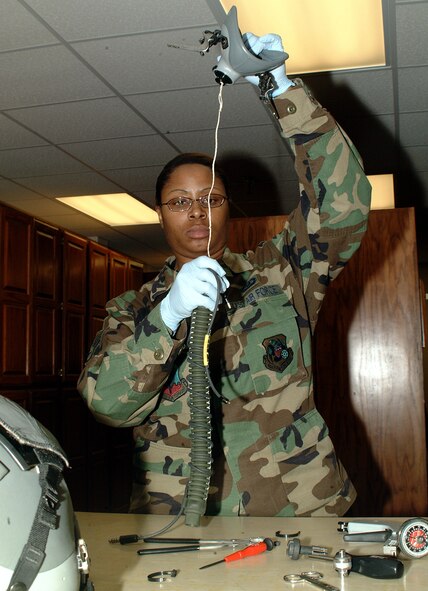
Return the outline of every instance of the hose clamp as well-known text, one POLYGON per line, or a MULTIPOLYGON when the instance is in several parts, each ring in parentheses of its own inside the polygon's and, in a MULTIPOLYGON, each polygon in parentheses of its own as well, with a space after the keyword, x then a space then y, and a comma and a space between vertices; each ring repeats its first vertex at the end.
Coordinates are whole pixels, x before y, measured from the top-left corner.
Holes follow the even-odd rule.
POLYGON ((155 582, 160 583, 168 580, 169 579, 177 576, 178 572, 176 569, 172 569, 174 570, 169 570, 159 571, 148 574, 147 578, 149 582, 155 582))

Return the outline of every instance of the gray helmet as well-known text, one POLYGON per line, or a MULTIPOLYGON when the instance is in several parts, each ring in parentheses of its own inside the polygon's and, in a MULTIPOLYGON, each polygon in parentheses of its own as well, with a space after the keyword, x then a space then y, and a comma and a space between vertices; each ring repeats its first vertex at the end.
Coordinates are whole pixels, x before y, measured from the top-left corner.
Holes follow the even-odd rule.
POLYGON ((56 438, 25 410, 7 398, 0 396, 0 529, 2 541, 0 548, 0 588, 9 591, 89 591, 94 589, 88 577, 89 561, 85 541, 81 539, 70 496, 63 475, 64 468, 68 467, 68 461, 56 438))

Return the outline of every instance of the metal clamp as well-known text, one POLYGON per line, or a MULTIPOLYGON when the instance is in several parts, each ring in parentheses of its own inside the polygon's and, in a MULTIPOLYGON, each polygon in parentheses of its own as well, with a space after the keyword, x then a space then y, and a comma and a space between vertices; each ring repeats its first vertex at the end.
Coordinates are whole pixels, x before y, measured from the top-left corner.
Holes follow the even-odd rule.
POLYGON ((159 571, 151 573, 147 576, 148 580, 147 581, 160 583, 166 581, 171 578, 176 577, 178 573, 178 570, 174 569, 173 570, 169 570, 159 571))

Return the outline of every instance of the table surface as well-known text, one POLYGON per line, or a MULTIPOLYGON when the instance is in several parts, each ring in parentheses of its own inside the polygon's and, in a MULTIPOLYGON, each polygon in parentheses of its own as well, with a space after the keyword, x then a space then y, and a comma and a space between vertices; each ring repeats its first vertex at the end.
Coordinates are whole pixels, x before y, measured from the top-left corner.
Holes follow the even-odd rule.
MULTIPOLYGON (((276 536, 277 532, 292 534, 300 531, 299 539, 301 544, 328 547, 332 556, 341 548, 354 555, 382 554, 382 543, 346 543, 337 528, 339 519, 335 517, 297 518, 203 517, 200 527, 186 527, 183 516, 163 537, 193 537, 202 539, 267 537, 281 541, 280 545, 269 552, 232 562, 219 564, 203 570, 198 570, 202 566, 223 558, 237 549, 231 548, 138 556, 137 549, 162 547, 142 542, 126 545, 108 543, 110 539, 129 534, 149 536, 171 522, 171 517, 165 516, 94 513, 76 513, 82 536, 87 543, 90 560, 90 577, 97 591, 140 591, 145 589, 212 591, 248 591, 264 589, 299 589, 303 591, 318 588, 309 583, 295 584, 285 583, 283 575, 313 570, 324 573, 324 581, 337 587, 342 591, 391 591, 398 590, 421 591, 427 589, 428 571, 428 557, 413 560, 400 556, 405 568, 404 577, 396 580, 378 580, 352 572, 342 580, 331 562, 303 556, 296 560, 287 556, 287 541, 276 536), (154 572, 174 569, 178 570, 177 577, 161 583, 148 581, 147 575, 154 572)), ((402 524, 408 518, 379 518, 378 522, 402 524)))

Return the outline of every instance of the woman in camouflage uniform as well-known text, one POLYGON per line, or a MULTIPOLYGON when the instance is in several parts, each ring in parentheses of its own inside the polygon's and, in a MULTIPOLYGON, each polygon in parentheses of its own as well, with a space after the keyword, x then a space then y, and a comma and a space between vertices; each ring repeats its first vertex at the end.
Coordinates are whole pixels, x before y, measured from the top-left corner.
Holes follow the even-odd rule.
POLYGON ((358 248, 366 228, 371 191, 356 149, 328 112, 308 93, 300 80, 290 81, 283 71, 274 73, 277 87, 271 103, 283 133, 295 155, 295 167, 300 183, 300 202, 280 234, 245 254, 232 253, 227 247, 227 224, 228 218, 227 183, 219 170, 216 174, 208 216, 207 195, 212 183, 211 158, 196 154, 182 154, 167 165, 157 181, 157 213, 173 253, 155 279, 137 291, 127 292, 107 303, 108 316, 91 349, 78 386, 96 420, 117 427, 133 427, 135 440, 135 477, 130 511, 149 513, 178 513, 189 474, 189 431, 187 338, 191 311, 202 304, 213 310, 216 297, 216 281, 209 268, 217 273, 230 306, 219 305, 211 335, 209 355, 211 377, 228 405, 213 397, 212 408, 214 470, 207 512, 225 515, 275 516, 343 515, 355 499, 355 491, 336 455, 325 423, 314 404, 311 346, 319 310, 328 286, 358 248))

